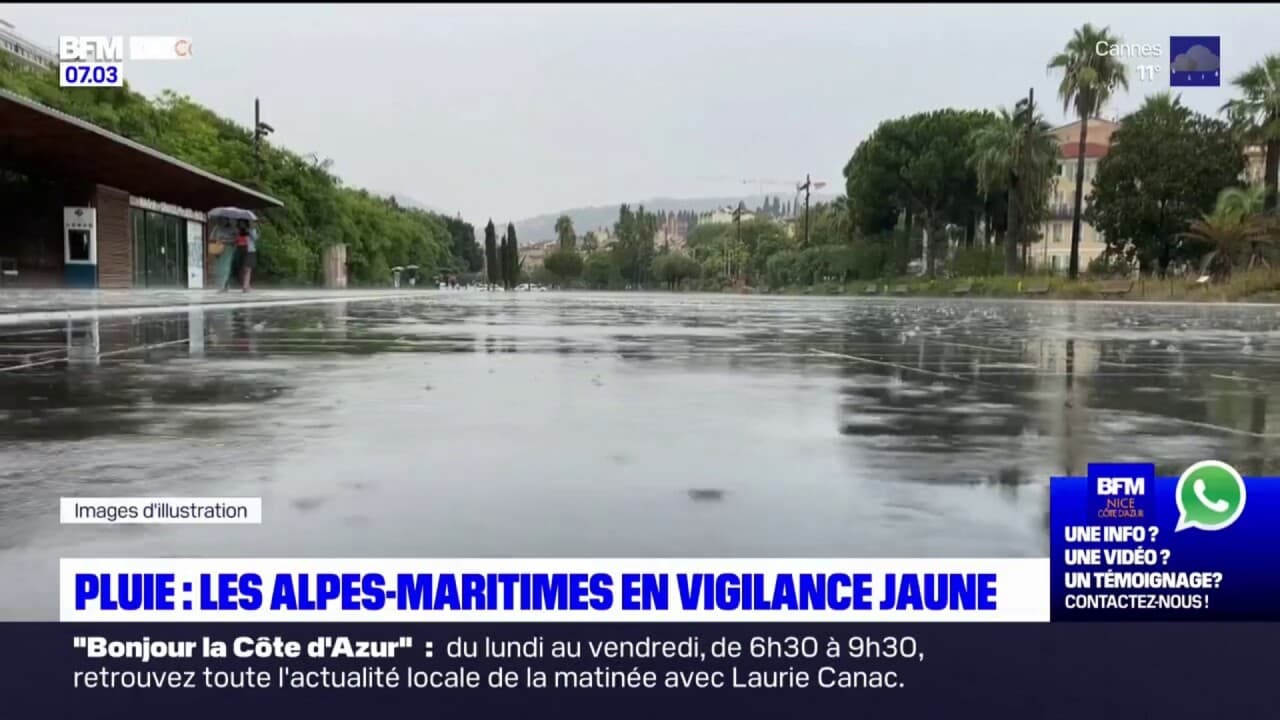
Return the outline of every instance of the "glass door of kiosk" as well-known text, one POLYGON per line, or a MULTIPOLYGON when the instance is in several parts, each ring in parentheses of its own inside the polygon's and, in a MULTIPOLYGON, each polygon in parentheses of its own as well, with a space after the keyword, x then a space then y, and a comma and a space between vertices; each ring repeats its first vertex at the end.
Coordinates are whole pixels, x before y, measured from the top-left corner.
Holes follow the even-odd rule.
POLYGON ((64 207, 64 285, 73 288, 97 288, 97 260, 96 209, 89 207, 64 207))

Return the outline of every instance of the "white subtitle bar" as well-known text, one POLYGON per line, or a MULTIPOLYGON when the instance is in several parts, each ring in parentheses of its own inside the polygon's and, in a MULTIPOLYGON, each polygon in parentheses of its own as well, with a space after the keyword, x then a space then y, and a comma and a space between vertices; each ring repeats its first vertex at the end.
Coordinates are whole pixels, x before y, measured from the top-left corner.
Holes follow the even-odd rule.
POLYGON ((65 497, 60 499, 60 515, 62 524, 260 524, 262 520, 262 498, 242 497, 105 497, 85 498, 65 497))
POLYGON ((65 622, 213 621, 218 622, 352 622, 429 621, 470 622, 767 621, 1048 622, 1050 611, 1050 567, 1048 559, 522 559, 192 558, 106 559, 63 558, 60 562, 60 619, 65 622))
POLYGON ((192 42, 190 37, 174 36, 131 36, 129 40, 130 60, 187 60, 192 58, 192 42))

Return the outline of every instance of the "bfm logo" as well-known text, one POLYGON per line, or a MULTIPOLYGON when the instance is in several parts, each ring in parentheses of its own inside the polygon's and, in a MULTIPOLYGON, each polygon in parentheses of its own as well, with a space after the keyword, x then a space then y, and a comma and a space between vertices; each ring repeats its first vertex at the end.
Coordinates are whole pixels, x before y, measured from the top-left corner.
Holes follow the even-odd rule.
POLYGON ((1154 464, 1124 463, 1091 463, 1088 467, 1088 477, 1090 484, 1089 503, 1090 519, 1110 523, 1127 524, 1140 522, 1152 518, 1155 509, 1154 496, 1146 492, 1148 481, 1154 482, 1155 472, 1154 464))
POLYGON ((1097 477, 1097 493, 1104 496, 1115 495, 1141 495, 1145 493, 1145 480, 1141 477, 1097 477))
POLYGON ((64 61, 97 62, 124 62, 124 39, 120 36, 59 36, 59 60, 64 61))

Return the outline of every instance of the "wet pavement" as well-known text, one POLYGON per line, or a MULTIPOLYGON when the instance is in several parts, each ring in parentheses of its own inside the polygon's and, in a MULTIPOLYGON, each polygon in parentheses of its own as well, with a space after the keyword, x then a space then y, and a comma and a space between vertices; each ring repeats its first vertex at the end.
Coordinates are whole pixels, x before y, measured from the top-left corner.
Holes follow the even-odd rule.
POLYGON ((389 298, 423 292, 405 289, 328 290, 306 289, 254 289, 247 293, 239 290, 220 292, 210 289, 43 289, 2 288, 0 292, 0 327, 29 323, 101 317, 129 317, 134 314, 154 314, 197 306, 217 306, 225 308, 256 306, 276 306, 389 298))
POLYGON ((240 308, 196 307, 181 312, 0 326, 0 578, 28 578, 0 584, 0 618, 55 619, 57 557, 89 556, 1037 556, 1046 553, 1047 478, 1084 469, 1088 461, 1154 461, 1168 474, 1206 457, 1230 461, 1247 474, 1280 472, 1280 307, 624 294, 420 292, 380 301, 240 308), (63 526, 58 523, 59 496, 262 496, 264 523, 257 526, 63 526), (39 355, 49 362, 21 367, 12 358, 39 355))

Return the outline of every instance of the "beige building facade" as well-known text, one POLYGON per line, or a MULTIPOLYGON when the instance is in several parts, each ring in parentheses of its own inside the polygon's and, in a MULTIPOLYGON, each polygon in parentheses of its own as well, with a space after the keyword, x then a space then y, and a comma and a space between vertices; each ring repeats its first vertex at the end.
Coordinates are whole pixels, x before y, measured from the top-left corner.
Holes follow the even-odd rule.
MULTIPOLYGON (((1064 274, 1069 269, 1077 165, 1081 123, 1077 121, 1054 129, 1060 148, 1060 161, 1049 192, 1049 218, 1039 229, 1040 239, 1028 248, 1028 263, 1035 268, 1047 268, 1064 274)), ((1118 123, 1100 118, 1090 118, 1086 137, 1083 193, 1086 210, 1099 163, 1109 150, 1112 135, 1118 127, 1118 123)), ((1088 263, 1105 251, 1105 241, 1102 234, 1082 218, 1079 267, 1082 272, 1088 269, 1088 263)))
MULTIPOLYGON (((1080 125, 1078 121, 1054 129, 1060 148, 1060 161, 1049 195, 1049 219, 1040 227, 1040 239, 1028 248, 1028 261, 1031 266, 1040 269, 1047 268, 1064 274, 1069 268, 1077 159, 1079 155, 1079 135, 1080 125)), ((1084 197, 1083 209, 1087 209, 1099 163, 1110 149, 1112 136, 1120 124, 1101 118, 1092 118, 1089 122, 1085 148, 1084 197)), ((1102 254, 1106 247, 1103 235, 1082 218, 1079 270, 1086 272, 1090 261, 1102 254)), ((1251 146, 1245 149, 1245 167, 1240 180, 1247 185, 1262 185, 1265 155, 1262 146, 1251 146)))

